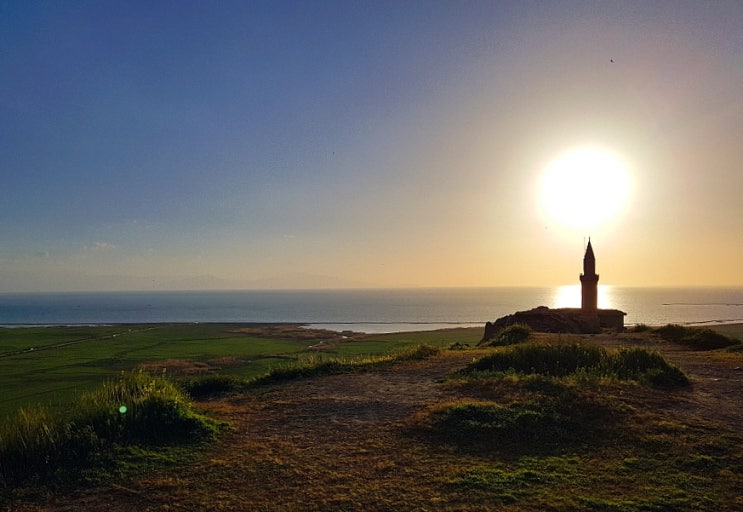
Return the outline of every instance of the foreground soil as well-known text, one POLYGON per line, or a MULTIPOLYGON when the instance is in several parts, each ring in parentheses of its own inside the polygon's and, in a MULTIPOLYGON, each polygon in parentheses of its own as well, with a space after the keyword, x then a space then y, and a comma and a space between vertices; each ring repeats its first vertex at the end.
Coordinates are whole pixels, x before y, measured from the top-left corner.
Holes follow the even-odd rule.
MULTIPOLYGON (((232 427, 218 441, 195 455, 190 464, 168 468, 134 479, 53 498, 45 503, 22 506, 17 510, 52 511, 101 510, 121 511, 180 510, 517 510, 530 509, 527 503, 490 502, 487 495, 450 484, 453 476, 483 463, 490 455, 459 451, 420 439, 407 428, 412 415, 442 401, 456 399, 457 389, 441 381, 449 372, 463 367, 483 350, 445 351, 431 358, 357 374, 320 377, 273 386, 200 404, 211 415, 229 422, 232 427)), ((721 431, 743 433, 743 359, 740 354, 696 352, 638 335, 592 335, 589 340, 608 346, 651 345, 688 374, 693 382, 692 389, 667 396, 659 391, 653 394, 652 407, 695 423, 704 422, 721 431)), ((729 504, 732 511, 743 501, 729 504)), ((533 511, 544 506, 535 504, 533 511)))

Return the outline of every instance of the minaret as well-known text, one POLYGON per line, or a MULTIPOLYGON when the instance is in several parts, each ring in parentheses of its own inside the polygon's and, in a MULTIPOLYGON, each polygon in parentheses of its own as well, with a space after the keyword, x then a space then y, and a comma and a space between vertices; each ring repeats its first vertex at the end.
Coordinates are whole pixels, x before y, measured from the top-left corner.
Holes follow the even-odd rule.
POLYGON ((581 287, 581 309, 585 312, 597 312, 597 286, 599 277, 595 272, 595 258, 589 237, 589 239, 583 261, 583 274, 580 275, 581 287))

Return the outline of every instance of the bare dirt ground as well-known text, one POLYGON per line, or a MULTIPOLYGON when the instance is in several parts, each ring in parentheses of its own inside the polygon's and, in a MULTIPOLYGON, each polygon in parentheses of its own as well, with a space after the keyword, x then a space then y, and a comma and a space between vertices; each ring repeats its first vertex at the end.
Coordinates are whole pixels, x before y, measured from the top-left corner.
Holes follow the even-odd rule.
MULTIPOLYGON (((489 510, 489 506, 470 502, 464 492, 446 484, 445 477, 474 463, 470 456, 433 450, 404 431, 405 420, 417 411, 451 397, 452 389, 437 381, 471 361, 480 351, 446 351, 432 358, 365 373, 322 377, 262 388, 249 393, 202 404, 212 415, 230 422, 232 429, 198 455, 190 464, 157 472, 106 487, 83 490, 72 495, 56 497, 46 503, 20 508, 24 510, 47 511, 106 510, 114 511, 201 510, 489 510)), ((635 344, 651 345, 684 370, 694 382, 691 390, 659 404, 675 412, 698 415, 735 432, 743 432, 743 355, 728 357, 692 351, 668 343, 648 341, 644 336, 591 335, 590 340, 610 347, 635 344)))

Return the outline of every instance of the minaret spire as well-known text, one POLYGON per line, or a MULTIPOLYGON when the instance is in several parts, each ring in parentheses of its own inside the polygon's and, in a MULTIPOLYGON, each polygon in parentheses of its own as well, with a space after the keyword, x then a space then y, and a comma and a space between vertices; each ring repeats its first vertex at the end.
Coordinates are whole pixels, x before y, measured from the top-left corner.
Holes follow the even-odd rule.
POLYGON ((599 278, 595 271, 596 266, 594 253, 589 236, 589 239, 583 261, 583 272, 580 276, 581 286, 581 309, 585 312, 593 312, 597 311, 597 286, 599 278))

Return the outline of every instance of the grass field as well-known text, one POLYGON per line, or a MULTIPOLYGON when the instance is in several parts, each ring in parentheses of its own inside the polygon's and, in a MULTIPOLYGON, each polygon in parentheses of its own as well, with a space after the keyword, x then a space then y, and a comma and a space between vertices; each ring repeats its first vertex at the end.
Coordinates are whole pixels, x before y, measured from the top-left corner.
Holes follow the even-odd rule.
POLYGON ((1 432, 0 499, 24 512, 69 510, 73 507, 112 510, 347 510, 601 510, 624 511, 671 510, 740 510, 743 469, 740 404, 741 344, 712 349, 720 340, 701 331, 670 328, 580 336, 533 333, 502 346, 476 347, 481 329, 371 335, 301 329, 295 326, 222 325, 164 325, 16 330, 0 354, 6 379, 36 379, 48 389, 30 397, 21 389, 10 389, 17 405, 53 399, 70 409, 33 409, 1 432), (214 377, 195 381, 232 385, 188 397, 183 384, 205 373, 214 377), (186 437, 187 445, 150 437, 164 433, 186 437), (84 387, 96 388, 79 398, 84 387))
POLYGON ((237 324, 147 324, 137 325, 12 328, 0 329, 0 412, 0 420, 21 406, 39 404, 55 407, 63 406, 84 392, 90 391, 121 372, 145 366, 148 370, 165 368, 168 373, 218 371, 223 374, 242 377, 253 377, 263 374, 273 367, 295 361, 308 353, 322 353, 334 356, 357 357, 383 354, 402 347, 424 344, 442 347, 457 342, 475 345, 481 334, 479 329, 455 329, 440 331, 367 335, 352 335, 321 331, 311 331, 291 325, 278 330, 237 324))

